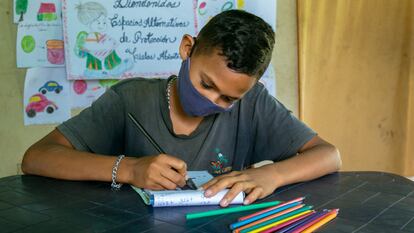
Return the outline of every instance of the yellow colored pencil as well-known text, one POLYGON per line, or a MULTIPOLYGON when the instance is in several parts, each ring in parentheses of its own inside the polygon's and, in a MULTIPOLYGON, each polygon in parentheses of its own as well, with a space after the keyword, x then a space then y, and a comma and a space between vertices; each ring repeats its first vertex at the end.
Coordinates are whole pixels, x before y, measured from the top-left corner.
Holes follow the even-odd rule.
POLYGON ((310 233, 314 231, 330 221, 336 217, 338 213, 336 210, 335 213, 331 214, 330 214, 324 218, 320 221, 312 225, 308 228, 301 232, 302 233, 310 233))
POLYGON ((278 213, 271 215, 261 219, 255 221, 246 225, 239 227, 241 228, 235 228, 237 229, 233 230, 233 233, 239 233, 240 231, 253 226, 274 218, 278 217, 293 211, 301 208, 305 206, 305 204, 300 204, 302 205, 295 206, 278 213))
POLYGON ((257 233, 265 230, 277 225, 281 224, 290 220, 301 216, 308 213, 312 212, 312 210, 309 210, 302 212, 298 214, 284 219, 277 222, 272 223, 262 227, 249 232, 250 233, 257 233))

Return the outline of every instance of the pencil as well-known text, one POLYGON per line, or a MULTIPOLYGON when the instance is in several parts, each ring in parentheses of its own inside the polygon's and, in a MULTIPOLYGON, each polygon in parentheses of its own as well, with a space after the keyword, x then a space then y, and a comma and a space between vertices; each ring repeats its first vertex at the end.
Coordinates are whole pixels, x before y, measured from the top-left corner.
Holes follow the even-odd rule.
POLYGON ((293 204, 286 205, 261 214, 259 215, 254 216, 245 220, 234 223, 230 225, 230 229, 234 229, 242 226, 253 222, 267 217, 269 216, 273 216, 276 217, 275 214, 287 209, 291 208, 293 210, 291 211, 295 210, 295 209, 291 207, 299 206, 297 205, 301 206, 297 208, 300 208, 304 206, 305 205, 299 205, 301 203, 291 203, 293 204))
MULTIPOLYGON (((134 116, 130 113, 128 113, 128 117, 130 118, 133 123, 133 124, 146 138, 154 147, 158 152, 160 154, 166 154, 165 152, 159 145, 151 136, 140 123, 138 120, 136 120, 134 116)), ((190 189, 195 190, 197 189, 197 187, 194 183, 192 179, 186 177, 186 184, 190 189)))
POLYGON ((271 219, 281 216, 285 214, 301 208, 305 206, 306 205, 303 204, 296 206, 283 211, 273 215, 263 218, 248 224, 240 227, 234 230, 234 231, 232 232, 237 233, 244 229, 249 228, 253 226, 271 219))
MULTIPOLYGON (((305 212, 311 209, 314 206, 309 206, 305 207, 302 207, 302 208, 291 212, 286 214, 264 222, 254 225, 251 227, 244 229, 239 232, 243 233, 250 232, 263 227, 279 221, 301 213, 304 214, 304 212, 305 212)), ((263 229, 264 230, 268 228, 263 229)), ((271 227, 270 225, 269 228, 271 227)))
POLYGON ((271 207, 255 213, 245 216, 239 218, 238 220, 241 221, 248 219, 261 214, 271 210, 276 209, 289 204, 297 202, 301 202, 306 198, 304 197, 300 197, 295 199, 294 199, 280 204, 274 207, 271 207))
POLYGON ((332 214, 330 214, 318 222, 308 228, 301 232, 303 233, 310 233, 314 231, 319 228, 333 219, 338 215, 338 211, 336 210, 335 212, 334 210, 332 214))
POLYGON ((315 213, 315 211, 312 211, 308 213, 300 216, 296 218, 290 220, 281 224, 274 226, 262 232, 263 233, 268 233, 275 232, 275 231, 283 228, 292 224, 308 217, 315 213))
POLYGON ((186 214, 186 218, 187 220, 205 217, 217 215, 232 213, 251 210, 265 208, 271 206, 276 205, 280 203, 280 201, 274 201, 270 202, 267 202, 242 206, 232 207, 228 207, 215 210, 201 212, 193 213, 186 214))
POLYGON ((288 221, 299 217, 303 215, 305 215, 312 212, 312 210, 309 210, 302 212, 298 214, 292 216, 281 220, 276 222, 271 223, 267 225, 263 226, 253 230, 254 231, 249 231, 249 233, 256 233, 261 232, 274 226, 276 226, 283 223, 288 221))
POLYGON ((322 212, 322 215, 321 215, 315 219, 311 220, 313 221, 308 222, 305 224, 301 225, 293 230, 288 232, 295 233, 299 233, 308 228, 314 224, 315 224, 323 219, 327 216, 337 211, 328 210, 324 210, 326 211, 322 212))

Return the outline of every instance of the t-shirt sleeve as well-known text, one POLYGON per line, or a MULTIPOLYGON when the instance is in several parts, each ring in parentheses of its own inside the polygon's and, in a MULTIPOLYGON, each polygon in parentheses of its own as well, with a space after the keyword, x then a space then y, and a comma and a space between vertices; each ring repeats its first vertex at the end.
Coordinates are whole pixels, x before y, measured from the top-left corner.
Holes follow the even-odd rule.
POLYGON ((294 116, 290 110, 289 110, 275 98, 269 94, 267 90, 263 87, 259 92, 256 103, 254 107, 253 122, 256 127, 252 129, 255 133, 254 154, 253 163, 265 160, 281 161, 297 154, 301 147, 318 134, 294 116))
POLYGON ((71 143, 77 150, 90 152, 99 154, 112 155, 116 155, 123 154, 124 146, 123 141, 125 116, 124 111, 124 106, 120 96, 112 89, 109 89, 89 107, 82 111, 81 113, 59 125, 57 128, 71 143))

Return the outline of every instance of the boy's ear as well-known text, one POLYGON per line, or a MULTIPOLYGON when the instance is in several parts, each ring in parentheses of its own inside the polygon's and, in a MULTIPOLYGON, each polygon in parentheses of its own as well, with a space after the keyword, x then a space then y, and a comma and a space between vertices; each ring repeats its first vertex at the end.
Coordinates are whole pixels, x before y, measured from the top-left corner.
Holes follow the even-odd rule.
POLYGON ((195 41, 193 37, 187 34, 185 34, 182 39, 179 49, 179 53, 182 60, 186 60, 190 55, 192 48, 194 45, 195 41))

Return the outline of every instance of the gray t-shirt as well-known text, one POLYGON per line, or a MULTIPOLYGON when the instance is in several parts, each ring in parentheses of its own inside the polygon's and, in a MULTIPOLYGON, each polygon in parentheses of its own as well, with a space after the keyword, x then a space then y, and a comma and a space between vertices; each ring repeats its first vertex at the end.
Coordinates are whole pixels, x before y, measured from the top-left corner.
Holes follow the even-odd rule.
POLYGON ((295 155, 301 147, 317 134, 296 118, 283 105, 270 95, 261 83, 257 83, 243 98, 235 103, 231 111, 205 117, 196 130, 189 135, 176 135, 173 131, 172 123, 170 119, 166 93, 168 79, 151 79, 135 78, 122 81, 109 89, 88 108, 84 110, 78 115, 61 124, 57 128, 71 143, 78 150, 107 155, 123 155, 138 157, 158 154, 156 149, 134 125, 127 115, 132 114, 166 153, 178 157, 186 162, 189 170, 207 170, 213 174, 221 174, 234 170, 239 170, 253 163, 267 159, 275 161, 280 161, 295 155))

